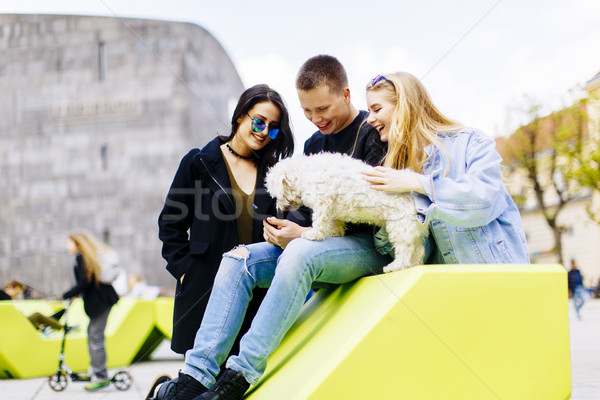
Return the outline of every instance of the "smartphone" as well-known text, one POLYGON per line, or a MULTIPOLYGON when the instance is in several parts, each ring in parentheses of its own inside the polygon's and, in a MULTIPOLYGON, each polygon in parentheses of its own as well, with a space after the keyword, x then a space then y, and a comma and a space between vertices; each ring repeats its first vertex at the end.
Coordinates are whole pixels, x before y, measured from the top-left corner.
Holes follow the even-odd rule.
POLYGON ((268 219, 263 220, 269 225, 274 227, 277 228, 277 226, 269 222, 268 219))

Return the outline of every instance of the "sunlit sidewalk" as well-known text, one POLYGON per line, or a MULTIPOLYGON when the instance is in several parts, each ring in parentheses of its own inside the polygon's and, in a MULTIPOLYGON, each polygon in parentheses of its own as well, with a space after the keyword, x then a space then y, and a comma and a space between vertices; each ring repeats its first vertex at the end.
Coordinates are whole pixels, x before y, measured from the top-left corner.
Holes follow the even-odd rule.
POLYGON ((574 310, 572 301, 570 299, 569 308, 570 336, 571 348, 572 370, 572 400, 595 400, 600 399, 600 299, 591 299, 586 302, 581 310, 582 319, 578 320, 574 310))
MULTIPOLYGON (((170 350, 168 341, 164 341, 152 355, 152 360, 138 363, 125 368, 133 378, 133 383, 130 389, 126 391, 119 391, 112 385, 93 393, 85 392, 84 387, 85 382, 69 382, 67 388, 61 392, 54 392, 49 386, 46 378, 0 380, 0 398, 5 398, 13 400, 47 400, 51 399, 72 400, 131 400, 144 399, 148 390, 156 376, 165 373, 175 375, 179 369, 184 367, 183 356, 174 353, 170 350)), ((109 370, 111 375, 118 370, 109 370)))

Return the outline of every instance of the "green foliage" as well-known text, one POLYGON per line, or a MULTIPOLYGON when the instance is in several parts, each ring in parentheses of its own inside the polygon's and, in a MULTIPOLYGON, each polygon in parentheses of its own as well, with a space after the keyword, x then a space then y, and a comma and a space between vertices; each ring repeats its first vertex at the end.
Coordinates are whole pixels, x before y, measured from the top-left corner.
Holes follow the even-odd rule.
MULTIPOLYGON (((571 106, 545 116, 539 116, 542 108, 540 104, 531 104, 525 111, 530 122, 517 130, 503 145, 506 151, 505 160, 511 162, 513 169, 523 171, 532 195, 536 198, 538 206, 548 225, 552 229, 555 239, 554 248, 562 264, 562 233, 564 229, 557 223, 558 215, 568 202, 577 196, 581 184, 574 177, 581 164, 575 161, 581 157, 585 135, 586 121, 584 104, 580 101, 571 106)), ((524 204, 522 196, 514 197, 516 204, 524 204)))
MULTIPOLYGON (((586 122, 586 126, 589 131, 597 132, 596 136, 592 134, 583 135, 578 142, 573 143, 567 147, 568 159, 571 166, 566 176, 570 180, 576 183, 580 189, 585 187, 591 192, 595 192, 600 195, 600 140, 598 136, 600 130, 597 121, 589 121, 587 118, 586 108, 593 104, 593 99, 587 99, 581 101, 583 113, 582 120, 586 122)), ((600 224, 600 213, 591 207, 588 207, 588 213, 591 219, 600 224)), ((600 105, 596 100, 596 106, 600 105)))

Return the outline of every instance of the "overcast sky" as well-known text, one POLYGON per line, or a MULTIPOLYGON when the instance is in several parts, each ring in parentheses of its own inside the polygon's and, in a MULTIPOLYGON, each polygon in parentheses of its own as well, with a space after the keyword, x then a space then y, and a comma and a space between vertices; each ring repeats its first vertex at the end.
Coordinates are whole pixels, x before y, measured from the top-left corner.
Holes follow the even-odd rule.
POLYGON ((164 19, 196 23, 206 29, 221 43, 236 65, 246 87, 259 83, 267 83, 283 94, 289 106, 297 138, 301 143, 316 129, 303 117, 293 83, 297 70, 306 59, 317 54, 331 54, 340 59, 348 71, 353 102, 360 108, 365 108, 364 85, 376 74, 402 70, 410 72, 422 79, 437 106, 449 117, 482 130, 492 136, 505 135, 514 129, 520 110, 527 104, 526 95, 546 105, 548 110, 557 108, 571 97, 570 90, 580 88, 600 70, 600 1, 596 0, 422 0, 341 1, 309 0, 288 2, 284 0, 246 1, 204 0, 0 0, 0 12, 81 14, 164 19))

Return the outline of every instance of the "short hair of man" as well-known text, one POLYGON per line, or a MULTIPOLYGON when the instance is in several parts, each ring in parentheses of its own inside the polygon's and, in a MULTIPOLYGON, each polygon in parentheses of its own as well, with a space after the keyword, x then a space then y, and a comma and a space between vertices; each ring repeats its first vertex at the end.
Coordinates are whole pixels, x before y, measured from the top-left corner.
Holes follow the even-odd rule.
POLYGON ((317 55, 307 60, 301 67, 297 75, 296 82, 296 86, 297 90, 308 91, 324 84, 329 86, 330 90, 336 92, 341 91, 348 86, 348 79, 345 69, 338 59, 329 55, 317 55))

